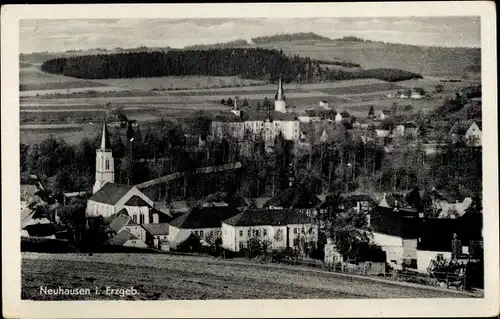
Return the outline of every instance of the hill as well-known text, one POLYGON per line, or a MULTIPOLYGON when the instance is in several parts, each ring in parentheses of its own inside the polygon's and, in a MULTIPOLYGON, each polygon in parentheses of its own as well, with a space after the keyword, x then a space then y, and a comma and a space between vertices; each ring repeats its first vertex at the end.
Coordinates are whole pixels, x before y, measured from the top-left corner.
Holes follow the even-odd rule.
POLYGON ((252 38, 252 42, 257 45, 262 44, 274 43, 279 42, 287 42, 307 40, 331 41, 332 39, 317 34, 312 32, 308 32, 306 33, 303 32, 299 33, 286 33, 252 38))
POLYGON ((363 78, 375 78, 387 81, 399 81, 422 77, 418 74, 391 68, 382 68, 374 70, 366 70, 331 67, 324 67, 325 61, 314 60, 306 57, 284 55, 281 50, 256 48, 215 48, 203 50, 177 50, 149 52, 86 55, 51 59, 44 62, 41 67, 44 72, 86 79, 128 78, 174 76, 240 76, 248 79, 276 81, 278 77, 282 77, 284 82, 314 83, 327 80, 341 80, 363 78))

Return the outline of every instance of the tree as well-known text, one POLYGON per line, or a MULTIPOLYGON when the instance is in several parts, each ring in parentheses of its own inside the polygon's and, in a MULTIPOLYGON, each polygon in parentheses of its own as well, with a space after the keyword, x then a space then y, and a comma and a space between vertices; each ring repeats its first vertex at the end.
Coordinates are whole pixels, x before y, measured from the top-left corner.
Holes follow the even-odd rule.
POLYGON ((249 106, 249 102, 248 102, 247 98, 245 98, 242 103, 243 108, 244 107, 248 107, 249 106))
POLYGON ((222 99, 221 102, 221 104, 225 105, 226 103, 225 99, 222 99))
POLYGON ((226 101, 226 105, 231 106, 235 105, 234 104, 233 100, 230 98, 229 97, 226 101))
POLYGON ((329 231, 329 235, 334 241, 339 251, 342 255, 345 261, 351 259, 358 257, 355 248, 361 244, 368 244, 371 239, 371 234, 369 231, 366 217, 363 212, 358 212, 355 210, 349 210, 345 213, 337 214, 333 220, 329 231))
POLYGON ((267 97, 265 97, 263 101, 262 108, 264 111, 268 111, 272 109, 272 107, 271 103, 267 97))
POLYGON ((256 107, 256 111, 261 111, 262 107, 260 101, 257 101, 256 107))

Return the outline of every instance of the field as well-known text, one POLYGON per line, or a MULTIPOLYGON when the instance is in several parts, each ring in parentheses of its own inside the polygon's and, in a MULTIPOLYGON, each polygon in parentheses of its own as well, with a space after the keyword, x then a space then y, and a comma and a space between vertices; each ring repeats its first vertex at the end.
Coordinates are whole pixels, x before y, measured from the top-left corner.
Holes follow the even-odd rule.
MULTIPOLYGON (((102 119, 105 108, 111 109, 122 108, 127 116, 145 125, 157 121, 162 117, 181 117, 198 110, 216 113, 229 110, 231 106, 223 105, 219 101, 237 96, 240 100, 247 98, 252 106, 266 97, 273 103, 276 88, 274 84, 235 77, 195 76, 122 79, 84 80, 42 72, 38 67, 47 59, 56 57, 55 54, 41 53, 21 56, 20 75, 21 142, 29 144, 39 142, 51 134, 62 138, 71 143, 77 143, 85 136, 92 137, 99 132, 92 123, 102 119)), ((391 107, 394 102, 403 108, 409 105, 415 110, 427 111, 442 103, 445 98, 452 96, 458 88, 479 83, 477 81, 464 79, 463 69, 475 63, 479 50, 469 49, 441 49, 374 43, 357 43, 300 41, 295 42, 261 45, 265 47, 281 47, 285 53, 295 53, 317 59, 360 63, 363 68, 391 67, 433 75, 422 79, 391 83, 375 79, 360 79, 309 84, 290 83, 284 85, 288 105, 296 112, 319 106, 319 100, 325 100, 337 111, 346 111, 359 118, 365 118, 371 105, 376 111, 391 107), (432 98, 418 101, 387 99, 386 95, 402 89, 421 87, 431 93, 432 98), (435 93, 435 85, 443 85, 443 92, 435 93), (462 80, 460 82, 443 82, 449 78, 462 80), (463 64, 456 63, 459 56, 462 60, 463 64)), ((57 56, 68 56, 86 52, 57 54, 57 56)))
MULTIPOLYGON (((370 43, 339 41, 326 42, 316 41, 288 42, 265 44, 259 44, 257 47, 282 49, 285 54, 298 55, 304 57, 321 60, 342 61, 358 63, 363 69, 382 68, 394 68, 418 73, 429 76, 461 77, 469 74, 468 69, 480 65, 480 49, 470 48, 445 48, 418 46, 384 43, 370 43)), ((251 45, 247 47, 256 47, 256 45, 251 45)))
POLYGON ((22 253, 22 299, 49 300, 74 299, 75 296, 60 296, 40 295, 40 286, 52 288, 90 288, 93 292, 96 286, 100 293, 75 297, 81 299, 161 300, 176 299, 295 299, 388 298, 407 298, 472 297, 468 294, 411 284, 399 284, 331 273, 317 270, 288 266, 278 266, 271 264, 261 264, 243 260, 226 260, 204 257, 146 254, 95 254, 91 256, 71 254, 22 253), (138 291, 137 295, 124 297, 105 295, 105 287, 119 288, 128 288, 132 286, 138 291))

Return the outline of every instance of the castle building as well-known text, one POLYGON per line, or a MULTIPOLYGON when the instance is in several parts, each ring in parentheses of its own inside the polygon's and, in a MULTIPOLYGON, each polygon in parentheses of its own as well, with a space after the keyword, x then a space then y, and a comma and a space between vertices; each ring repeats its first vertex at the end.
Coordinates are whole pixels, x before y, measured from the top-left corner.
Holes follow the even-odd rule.
POLYGON ((252 111, 247 112, 240 110, 236 101, 233 109, 229 112, 222 113, 216 116, 212 123, 211 129, 212 139, 219 140, 226 136, 230 136, 241 141, 246 137, 250 136, 254 138, 260 136, 267 142, 273 142, 276 137, 281 134, 287 140, 291 140, 298 141, 300 137, 300 122, 297 116, 293 113, 289 113, 286 105, 286 101, 281 78, 280 77, 275 97, 274 110, 252 111))

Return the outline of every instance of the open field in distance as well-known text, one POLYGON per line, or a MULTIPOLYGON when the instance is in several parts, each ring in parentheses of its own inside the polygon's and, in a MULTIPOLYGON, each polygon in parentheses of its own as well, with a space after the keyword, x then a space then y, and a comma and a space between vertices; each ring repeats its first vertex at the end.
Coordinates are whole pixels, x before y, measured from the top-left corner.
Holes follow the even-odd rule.
MULTIPOLYGON (((95 254, 91 256, 72 254, 53 254, 23 253, 22 266, 22 299, 48 300, 52 297, 61 298, 61 296, 40 295, 40 286, 78 288, 91 288, 98 287, 102 289, 108 286, 116 288, 128 288, 132 286, 139 291, 139 295, 126 297, 123 300, 212 299, 287 299, 296 298, 303 299, 368 298, 398 298, 471 297, 461 293, 427 288, 423 286, 411 285, 406 286, 390 283, 372 281, 368 279, 351 277, 309 269, 286 266, 277 266, 270 264, 260 264, 241 259, 225 260, 208 257, 180 256, 161 254, 95 254), (109 272, 114 274, 111 278, 109 272)), ((120 299, 115 296, 106 296, 103 289, 99 295, 80 296, 83 299, 120 299)))

